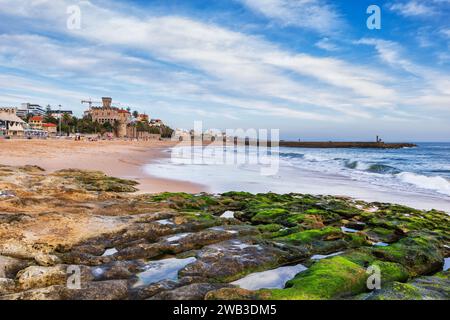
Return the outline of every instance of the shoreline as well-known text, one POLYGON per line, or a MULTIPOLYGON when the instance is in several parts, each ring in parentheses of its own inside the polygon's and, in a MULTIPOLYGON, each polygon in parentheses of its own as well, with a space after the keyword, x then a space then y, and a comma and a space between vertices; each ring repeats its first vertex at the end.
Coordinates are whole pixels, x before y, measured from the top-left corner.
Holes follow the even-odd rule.
POLYGON ((272 177, 267 177, 259 175, 252 170, 247 170, 236 166, 200 165, 181 166, 155 162, 146 168, 147 172, 156 176, 167 177, 180 181, 189 181, 196 177, 198 182, 209 187, 212 193, 222 193, 230 191, 246 191, 254 194, 259 193, 273 192, 279 194, 299 193, 301 194, 320 195, 341 196, 363 201, 387 203, 403 205, 423 210, 435 209, 450 213, 450 196, 434 194, 429 190, 422 192, 404 189, 397 189, 393 186, 389 185, 373 184, 368 181, 356 179, 339 173, 323 172, 314 171, 307 168, 298 169, 287 166, 281 166, 277 175, 272 177))
POLYGON ((139 183, 137 194, 169 192, 205 193, 220 193, 240 189, 253 193, 265 192, 286 193, 295 192, 305 194, 343 196, 365 201, 395 203, 427 210, 434 208, 450 213, 450 203, 444 199, 428 196, 397 192, 390 193, 382 188, 373 186, 364 186, 358 181, 348 180, 339 176, 324 176, 315 172, 304 171, 302 178, 293 185, 289 181, 285 181, 283 189, 278 188, 279 181, 273 181, 269 184, 270 188, 262 189, 255 184, 237 188, 230 185, 226 188, 228 176, 224 176, 219 184, 203 179, 195 179, 200 183, 195 183, 192 175, 187 179, 175 175, 158 174, 158 164, 164 164, 164 159, 168 159, 171 155, 165 151, 180 143, 171 141, 125 141, 119 140, 105 141, 37 140, 2 140, 0 144, 2 155, 0 159, 0 164, 16 166, 36 165, 51 173, 55 171, 66 169, 94 170, 101 171, 110 176, 134 180, 139 183), (153 172, 148 172, 147 167, 153 167, 153 172))
POLYGON ((1 140, 0 145, 1 153, 0 164, 17 166, 36 165, 50 172, 66 169, 96 170, 101 171, 110 176, 138 181, 138 193, 180 192, 196 193, 209 190, 206 186, 184 181, 180 181, 153 176, 144 172, 144 166, 169 156, 163 152, 177 143, 170 141, 98 141, 94 142, 88 141, 58 140, 1 140))
MULTIPOLYGON (((288 194, 292 193, 307 194, 315 196, 326 196, 343 197, 368 202, 376 202, 402 205, 422 210, 430 210, 435 209, 450 214, 450 201, 438 197, 433 195, 417 194, 412 192, 400 191, 395 191, 379 186, 365 184, 361 181, 351 180, 344 176, 333 174, 325 174, 313 171, 304 170, 300 178, 296 179, 295 182, 286 180, 282 183, 276 180, 272 181, 261 181, 258 183, 248 183, 242 188, 233 188, 225 187, 226 183, 222 183, 215 184, 211 181, 201 181, 206 185, 215 193, 219 194, 230 191, 245 191, 254 194, 272 192, 278 194, 288 194)), ((189 179, 184 179, 180 177, 173 177, 179 181, 186 181, 189 179)))

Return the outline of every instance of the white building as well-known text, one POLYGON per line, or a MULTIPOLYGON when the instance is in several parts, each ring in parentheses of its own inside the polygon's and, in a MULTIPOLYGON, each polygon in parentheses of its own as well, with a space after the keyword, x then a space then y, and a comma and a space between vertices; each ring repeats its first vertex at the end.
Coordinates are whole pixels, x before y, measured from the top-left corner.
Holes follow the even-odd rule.
POLYGON ((182 129, 175 129, 172 135, 171 139, 174 141, 191 141, 191 135, 190 131, 182 129))
POLYGON ((57 119, 58 119, 66 114, 72 116, 73 116, 73 112, 69 110, 51 110, 51 116, 57 119))
POLYGON ((16 113, 18 117, 25 118, 30 114, 36 116, 43 116, 47 113, 46 112, 45 108, 40 106, 41 105, 27 103, 23 103, 16 113))
POLYGON ((27 124, 23 120, 16 115, 17 109, 15 108, 0 108, 0 136, 24 136, 24 126, 27 124))

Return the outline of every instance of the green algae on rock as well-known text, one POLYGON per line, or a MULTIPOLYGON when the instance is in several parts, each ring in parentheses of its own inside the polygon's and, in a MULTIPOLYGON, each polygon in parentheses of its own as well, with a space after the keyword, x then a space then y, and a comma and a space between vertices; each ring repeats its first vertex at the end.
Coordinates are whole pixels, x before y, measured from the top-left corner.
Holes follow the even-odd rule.
POLYGON ((122 192, 135 192, 138 190, 135 187, 138 183, 132 180, 128 180, 112 177, 106 176, 103 172, 99 171, 95 171, 79 170, 72 169, 68 170, 61 170, 54 173, 54 175, 63 177, 73 181, 80 184, 84 188, 88 191, 122 192))
POLYGON ((435 276, 426 276, 417 278, 407 283, 395 282, 386 287, 368 294, 364 294, 357 297, 358 299, 373 300, 450 300, 450 272, 443 272, 433 275, 435 276))

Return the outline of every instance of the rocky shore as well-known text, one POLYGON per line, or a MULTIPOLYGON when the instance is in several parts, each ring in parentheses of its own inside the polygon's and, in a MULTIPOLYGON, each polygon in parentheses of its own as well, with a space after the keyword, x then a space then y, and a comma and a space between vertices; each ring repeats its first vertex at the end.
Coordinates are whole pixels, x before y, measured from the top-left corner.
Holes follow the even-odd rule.
POLYGON ((48 173, 36 166, 0 166, 0 300, 42 299, 379 299, 450 299, 448 260, 450 253, 450 218, 446 213, 433 210, 422 211, 398 205, 357 201, 349 198, 295 194, 280 195, 271 193, 254 195, 241 192, 231 192, 219 195, 178 193, 136 194, 137 182, 109 177, 98 171, 64 170, 48 173), (367 286, 368 266, 377 266, 381 272, 381 289, 371 291, 367 286))

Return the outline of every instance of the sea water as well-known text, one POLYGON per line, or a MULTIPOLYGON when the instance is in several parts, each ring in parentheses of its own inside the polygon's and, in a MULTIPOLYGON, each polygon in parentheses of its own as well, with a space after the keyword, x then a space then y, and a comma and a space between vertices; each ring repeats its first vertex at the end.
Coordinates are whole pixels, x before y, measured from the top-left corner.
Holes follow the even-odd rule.
POLYGON ((195 156, 195 163, 191 154, 179 151, 186 147, 176 147, 171 150, 171 158, 147 165, 145 169, 148 174, 179 180, 188 181, 208 186, 210 192, 218 192, 235 191, 288 193, 293 192, 318 194, 344 195, 370 201, 393 202, 412 206, 422 209, 434 208, 450 212, 450 143, 418 143, 415 148, 392 149, 330 149, 290 148, 281 147, 274 150, 240 146, 197 148, 190 150, 195 156), (261 175, 261 165, 254 163, 277 161, 278 170, 272 175, 261 175), (226 163, 216 160, 231 155, 237 160, 232 163, 226 163))

